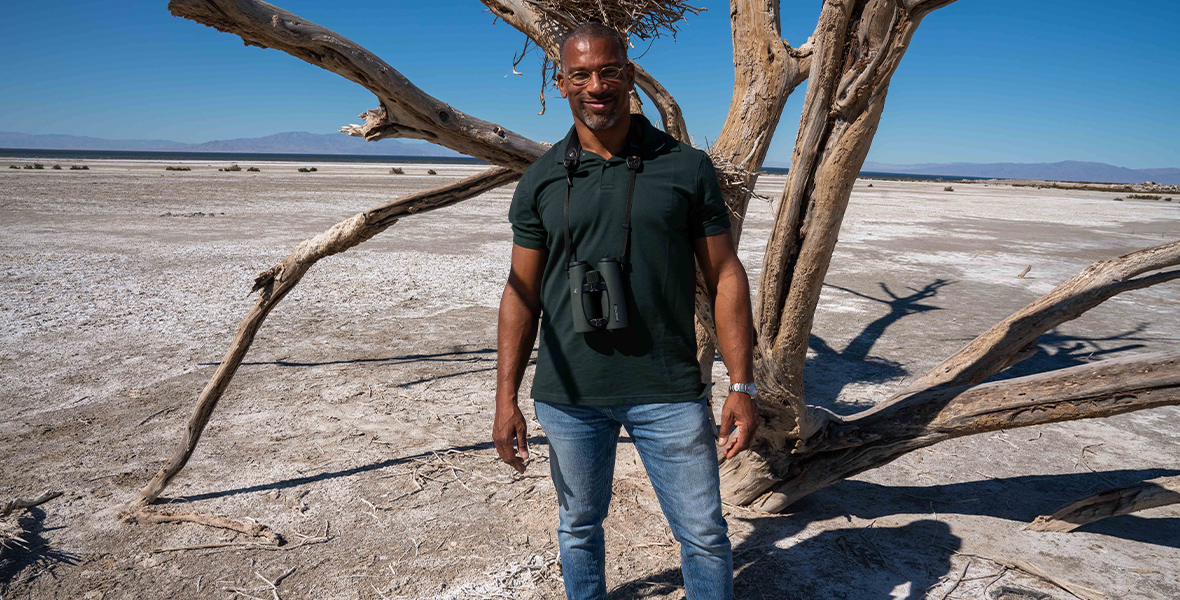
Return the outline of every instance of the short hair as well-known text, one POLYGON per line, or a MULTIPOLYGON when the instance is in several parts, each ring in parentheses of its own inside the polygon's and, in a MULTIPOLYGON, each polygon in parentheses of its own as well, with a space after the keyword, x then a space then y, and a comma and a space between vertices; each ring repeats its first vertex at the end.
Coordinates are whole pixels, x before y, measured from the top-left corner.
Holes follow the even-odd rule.
POLYGON ((568 32, 560 41, 560 55, 561 65, 564 70, 565 58, 564 54, 567 43, 571 41, 587 39, 599 39, 611 41, 625 64, 628 58, 627 45, 622 36, 614 29, 596 21, 590 21, 577 26, 568 32))

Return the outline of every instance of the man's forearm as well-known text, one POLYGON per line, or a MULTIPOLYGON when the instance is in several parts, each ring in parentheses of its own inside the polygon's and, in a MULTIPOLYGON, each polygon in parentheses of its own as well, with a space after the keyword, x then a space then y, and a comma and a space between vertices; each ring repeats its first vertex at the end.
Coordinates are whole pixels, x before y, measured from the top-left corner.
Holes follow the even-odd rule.
POLYGON ((746 272, 740 262, 735 259, 719 274, 714 301, 714 315, 718 342, 732 382, 753 382, 752 352, 753 348, 753 329, 749 287, 746 272))
POLYGON ((538 325, 538 314, 511 288, 511 281, 502 297, 499 309, 497 340, 497 378, 496 403, 515 403, 520 384, 537 335, 538 325))

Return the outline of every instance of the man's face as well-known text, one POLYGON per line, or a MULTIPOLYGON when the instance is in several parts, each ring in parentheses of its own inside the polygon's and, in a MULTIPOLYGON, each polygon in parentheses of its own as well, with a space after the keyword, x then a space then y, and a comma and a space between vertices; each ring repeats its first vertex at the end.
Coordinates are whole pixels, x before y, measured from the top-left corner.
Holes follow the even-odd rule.
POLYGON ((628 113, 630 106, 629 93, 633 86, 633 68, 619 53, 612 42, 604 39, 584 38, 569 41, 564 50, 563 71, 557 74, 558 87, 562 97, 568 99, 573 116, 591 130, 596 131, 609 129, 628 113), (622 75, 616 80, 603 80, 598 72, 605 67, 616 67, 622 69, 622 75), (590 80, 578 86, 569 76, 577 72, 590 73, 590 80))

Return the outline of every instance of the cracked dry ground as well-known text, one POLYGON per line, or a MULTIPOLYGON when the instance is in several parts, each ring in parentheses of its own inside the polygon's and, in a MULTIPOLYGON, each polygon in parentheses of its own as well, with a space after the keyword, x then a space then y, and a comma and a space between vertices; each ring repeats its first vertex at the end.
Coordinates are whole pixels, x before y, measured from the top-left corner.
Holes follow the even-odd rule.
MULTIPOLYGON (((27 546, 5 549, 0 567, 2 598, 559 598, 562 593, 553 531, 556 517, 543 431, 530 418, 534 457, 524 477, 499 464, 489 441, 495 361, 495 315, 510 246, 506 188, 440 212, 406 219, 362 247, 322 261, 272 314, 213 417, 192 460, 164 495, 187 509, 266 523, 289 541, 277 550, 237 534, 189 524, 134 525, 118 515, 173 448, 195 400, 252 300, 245 296, 255 274, 278 261, 300 241, 369 206, 470 173, 477 168, 404 165, 406 176, 388 175, 389 165, 319 164, 315 174, 298 174, 292 164, 256 163, 261 173, 218 173, 214 164, 191 163, 192 172, 164 172, 164 163, 92 161, 89 171, 0 172, 0 501, 59 489, 64 495, 12 519, 27 546)), ((1071 597, 1045 580, 983 558, 1018 560, 1116 599, 1180 598, 1180 507, 1167 507, 1109 520, 1066 534, 1025 532, 1033 517, 1106 487, 1179 472, 1176 407, 1104 419, 1001 432, 945 442, 812 495, 785 516, 729 508, 739 598, 938 598, 946 591, 963 598, 1071 597)), ((941 183, 858 181, 816 320, 807 384, 812 401, 846 415, 880 401, 992 324, 1094 261, 1180 237, 1180 205, 1113 200, 1114 194, 959 182, 947 193, 941 183)), ((680 598, 678 552, 633 449, 624 436, 607 530, 611 598, 680 598)), ((1015 369, 1024 373, 1174 347, 1180 340, 1180 295, 1173 284, 1126 294, 1041 338, 1041 354, 1015 369)), ((771 213, 768 203, 753 203, 741 254, 755 284, 771 213)), ((774 198, 784 178, 767 175, 758 192, 774 198)))

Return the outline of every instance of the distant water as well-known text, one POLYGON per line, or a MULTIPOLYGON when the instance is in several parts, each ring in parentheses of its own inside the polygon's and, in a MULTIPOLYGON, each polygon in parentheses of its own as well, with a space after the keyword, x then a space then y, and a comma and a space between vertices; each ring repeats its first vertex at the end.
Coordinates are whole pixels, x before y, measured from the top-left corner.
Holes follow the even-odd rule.
POLYGON ((91 160, 102 159, 177 161, 194 160, 228 162, 266 161, 301 162, 378 163, 465 164, 485 165, 485 161, 469 157, 396 156, 370 155, 245 153, 139 151, 28 149, 18 149, 0 148, 0 160, 8 158, 33 159, 33 158, 91 160))
MULTIPOLYGON (((951 182, 965 180, 982 180, 1003 179, 999 178, 970 176, 934 175, 861 171, 858 177, 872 179, 882 179, 916 181, 951 182)), ((788 173, 789 169, 785 168, 771 167, 763 167, 763 172, 771 174, 784 175, 788 173)))
MULTIPOLYGON (((487 165, 485 161, 470 157, 451 157, 376 155, 243 153, 87 150, 19 149, 0 148, 0 160, 12 158, 19 159, 108 159, 174 161, 194 160, 227 162, 272 161, 303 163, 312 162, 398 164, 406 163, 429 164, 460 164, 487 165)), ((859 177, 866 178, 942 182, 964 180, 988 180, 994 178, 962 176, 908 174, 862 171, 859 177)), ((788 173, 788 168, 764 167, 762 171, 769 174, 784 175, 788 173)))

